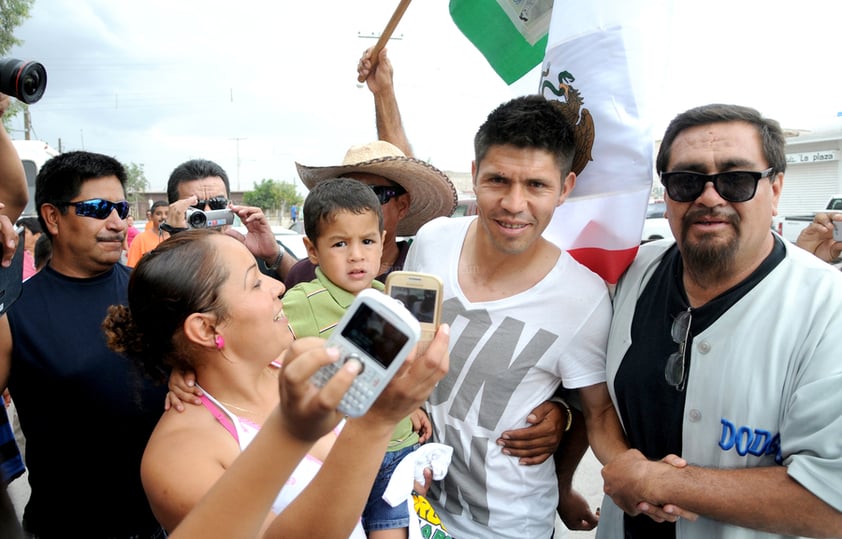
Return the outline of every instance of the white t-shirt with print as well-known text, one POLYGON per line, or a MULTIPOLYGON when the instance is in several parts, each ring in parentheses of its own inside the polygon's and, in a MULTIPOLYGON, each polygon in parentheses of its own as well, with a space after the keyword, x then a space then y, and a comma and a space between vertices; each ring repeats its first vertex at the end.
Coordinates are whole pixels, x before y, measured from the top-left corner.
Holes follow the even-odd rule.
POLYGON ((558 494, 553 458, 533 467, 519 464, 517 458, 504 455, 496 441, 504 431, 527 426, 526 416, 538 405, 549 399, 562 381, 568 390, 605 382, 605 352, 612 311, 605 281, 563 252, 547 276, 529 290, 501 300, 473 303, 467 300, 459 287, 457 275, 460 253, 469 225, 475 218, 439 218, 422 227, 412 244, 404 269, 438 275, 444 284, 442 321, 451 325, 450 370, 431 395, 427 406, 433 425, 433 441, 453 446, 454 456, 446 478, 432 487, 429 498, 453 537, 549 538, 553 530, 558 494))

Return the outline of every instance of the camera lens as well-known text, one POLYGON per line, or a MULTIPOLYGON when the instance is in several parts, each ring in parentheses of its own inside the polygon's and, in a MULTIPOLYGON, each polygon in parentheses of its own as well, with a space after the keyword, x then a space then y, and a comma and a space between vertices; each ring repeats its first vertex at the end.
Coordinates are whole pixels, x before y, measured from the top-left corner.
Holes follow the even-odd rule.
POLYGON ((188 223, 191 228, 205 228, 207 225, 207 216, 203 211, 199 210, 195 210, 187 215, 187 219, 188 223))
POLYGON ((38 90, 41 85, 41 77, 37 71, 29 73, 25 76, 22 82, 23 93, 28 96, 34 95, 38 90))
POLYGON ((0 59, 0 92, 12 96, 25 103, 30 104, 34 103, 41 99, 46 88, 47 76, 44 66, 37 62, 19 60, 10 58, 0 59))

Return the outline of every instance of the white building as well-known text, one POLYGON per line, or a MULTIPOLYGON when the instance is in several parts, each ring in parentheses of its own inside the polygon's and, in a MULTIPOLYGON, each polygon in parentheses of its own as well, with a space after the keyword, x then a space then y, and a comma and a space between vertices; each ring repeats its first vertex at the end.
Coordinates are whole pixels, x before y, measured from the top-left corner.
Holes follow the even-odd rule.
POLYGON ((778 212, 780 216, 810 213, 825 208, 827 201, 834 195, 842 194, 842 121, 842 117, 837 124, 828 128, 812 131, 788 132, 786 150, 787 166, 782 193, 778 207, 778 212))

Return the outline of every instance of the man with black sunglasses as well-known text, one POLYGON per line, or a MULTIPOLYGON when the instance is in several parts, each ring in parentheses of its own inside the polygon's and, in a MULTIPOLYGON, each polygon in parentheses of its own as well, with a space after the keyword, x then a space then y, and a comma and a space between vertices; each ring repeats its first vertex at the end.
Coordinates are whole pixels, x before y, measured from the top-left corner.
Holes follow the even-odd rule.
POLYGON ((287 257, 284 247, 277 242, 262 208, 229 204, 230 188, 228 176, 224 169, 215 162, 203 159, 193 159, 178 165, 172 172, 168 181, 167 190, 168 200, 170 205, 165 225, 161 226, 162 230, 172 233, 186 229, 186 211, 191 208, 204 211, 229 209, 240 218, 249 233, 244 235, 229 227, 224 227, 225 233, 241 241, 255 257, 262 272, 282 279, 297 260, 291 254, 287 257))
POLYGON ((675 238, 642 245, 637 258, 617 285, 607 358, 608 386, 632 448, 602 469, 606 495, 602 508, 598 537, 702 539, 712 537, 732 539, 792 536, 837 537, 842 533, 842 425, 840 421, 842 368, 838 352, 838 338, 842 333, 842 274, 774 234, 769 228, 782 190, 786 164, 784 135, 778 123, 752 109, 734 105, 708 105, 686 111, 670 122, 655 162, 666 192, 667 217, 675 238), (678 508, 698 515, 697 520, 680 519, 674 523, 658 523, 646 516, 656 509, 671 512, 678 508))
POLYGON ((107 349, 101 326, 109 305, 126 303, 130 270, 119 262, 127 226, 128 204, 125 198, 126 170, 112 157, 86 152, 69 152, 47 160, 36 178, 35 204, 41 226, 52 242, 52 258, 46 267, 24 283, 22 295, 7 316, 0 318, 0 390, 8 386, 15 402, 27 444, 26 461, 32 493, 23 515, 23 529, 34 537, 79 537, 150 538, 163 536, 145 498, 139 475, 141 455, 160 414, 166 390, 136 376, 127 359, 107 349))

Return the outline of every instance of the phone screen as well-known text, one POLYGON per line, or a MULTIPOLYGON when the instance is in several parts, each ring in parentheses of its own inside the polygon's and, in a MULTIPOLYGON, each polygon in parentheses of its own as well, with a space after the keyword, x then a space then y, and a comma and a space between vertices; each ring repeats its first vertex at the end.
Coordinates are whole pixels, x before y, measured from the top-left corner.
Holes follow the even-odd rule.
POLYGON ((390 365, 408 340, 408 336, 363 302, 358 308, 351 319, 341 332, 342 336, 386 368, 390 365))
POLYGON ((435 323, 435 318, 436 294, 436 290, 396 286, 392 285, 390 289, 390 296, 402 303, 419 322, 424 323, 435 323))

